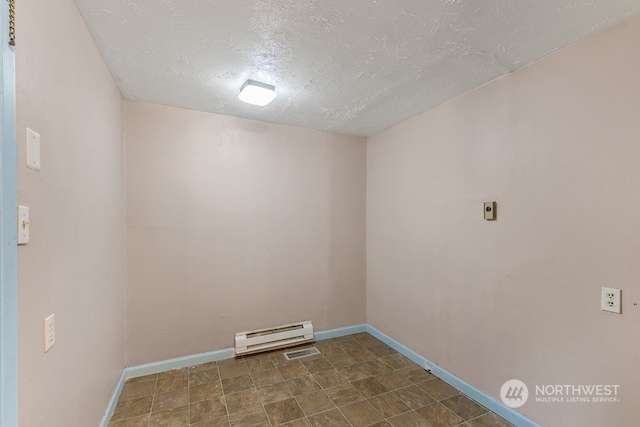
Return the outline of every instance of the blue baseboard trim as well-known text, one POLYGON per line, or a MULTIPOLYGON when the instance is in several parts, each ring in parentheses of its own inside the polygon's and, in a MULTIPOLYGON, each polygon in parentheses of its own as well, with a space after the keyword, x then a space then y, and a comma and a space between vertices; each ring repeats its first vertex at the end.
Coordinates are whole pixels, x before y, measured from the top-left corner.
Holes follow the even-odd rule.
POLYGON ((316 341, 319 341, 336 338, 344 336, 352 335, 357 333, 366 332, 367 325, 364 324, 352 326, 339 328, 326 331, 315 332, 314 337, 316 341))
POLYGON ((123 371, 112 396, 110 400, 106 411, 104 415, 100 424, 100 427, 108 427, 109 420, 110 420, 114 412, 117 402, 119 396, 126 380, 125 372, 123 371))
POLYGON ((395 340, 370 325, 366 325, 366 331, 370 334, 417 364, 421 367, 431 370, 431 373, 462 392, 501 417, 512 423, 518 427, 540 427, 539 425, 521 414, 506 406, 492 397, 432 362, 395 340))
POLYGON ((234 348, 227 348, 227 349, 175 358, 167 360, 145 364, 127 368, 124 371, 126 375, 126 379, 134 378, 157 373, 175 369, 179 369, 205 363, 229 359, 234 357, 234 348))

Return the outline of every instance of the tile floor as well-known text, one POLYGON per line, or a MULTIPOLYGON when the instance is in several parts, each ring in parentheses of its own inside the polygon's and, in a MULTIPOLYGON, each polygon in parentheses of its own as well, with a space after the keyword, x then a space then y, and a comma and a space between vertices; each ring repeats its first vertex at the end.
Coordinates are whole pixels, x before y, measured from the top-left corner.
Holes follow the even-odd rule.
POLYGON ((262 426, 315 427, 334 426, 357 427, 507 427, 512 425, 473 401, 368 334, 363 333, 315 343, 321 354, 287 362, 281 351, 212 363, 131 379, 125 383, 109 427, 211 427, 262 426))

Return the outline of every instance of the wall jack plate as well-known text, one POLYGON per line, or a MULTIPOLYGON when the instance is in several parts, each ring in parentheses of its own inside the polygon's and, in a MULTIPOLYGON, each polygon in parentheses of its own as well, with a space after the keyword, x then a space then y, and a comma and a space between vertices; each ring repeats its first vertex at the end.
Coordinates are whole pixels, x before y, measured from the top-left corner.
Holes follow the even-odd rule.
POLYGON ((497 205, 495 201, 491 201, 489 202, 484 202, 483 211, 484 209, 484 219, 489 221, 493 221, 496 220, 496 211, 497 205))
POLYGON ((601 310, 621 314, 621 290, 614 288, 602 287, 601 294, 601 310))

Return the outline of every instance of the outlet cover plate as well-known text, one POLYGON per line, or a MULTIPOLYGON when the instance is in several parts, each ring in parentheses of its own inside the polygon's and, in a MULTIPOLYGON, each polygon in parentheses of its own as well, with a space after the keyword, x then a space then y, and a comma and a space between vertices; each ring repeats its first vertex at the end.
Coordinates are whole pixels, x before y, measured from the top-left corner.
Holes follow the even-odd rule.
POLYGON ((621 314, 621 290, 616 288, 602 287, 601 296, 601 310, 621 314))

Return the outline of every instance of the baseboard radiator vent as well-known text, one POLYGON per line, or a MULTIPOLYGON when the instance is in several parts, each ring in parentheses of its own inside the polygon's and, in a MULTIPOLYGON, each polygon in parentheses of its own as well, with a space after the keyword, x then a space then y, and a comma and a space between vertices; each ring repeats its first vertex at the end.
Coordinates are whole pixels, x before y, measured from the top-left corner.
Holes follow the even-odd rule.
POLYGON ((290 361, 305 357, 316 355, 320 354, 320 351, 315 347, 310 347, 312 348, 307 348, 300 350, 295 350, 287 352, 284 353, 285 358, 290 361))
POLYGON ((303 344, 314 340, 312 321, 306 321, 298 323, 285 325, 277 327, 237 333, 235 335, 235 356, 262 352, 282 348, 303 344))

